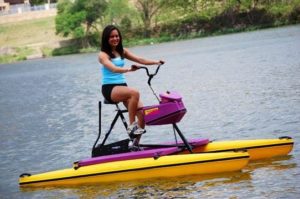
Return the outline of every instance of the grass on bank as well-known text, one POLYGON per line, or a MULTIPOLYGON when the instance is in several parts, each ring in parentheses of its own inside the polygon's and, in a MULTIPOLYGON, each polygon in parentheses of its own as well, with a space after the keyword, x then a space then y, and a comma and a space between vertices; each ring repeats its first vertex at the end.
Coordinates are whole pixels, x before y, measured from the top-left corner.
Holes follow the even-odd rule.
POLYGON ((19 47, 34 45, 48 44, 52 45, 61 40, 65 40, 67 39, 55 34, 55 17, 44 18, 38 19, 28 20, 17 22, 4 24, 0 24, 0 46, 19 47))
POLYGON ((48 17, 46 18, 36 19, 10 23, 4 24, 0 24, 0 44, 1 48, 0 59, 0 63, 9 63, 22 60, 26 60, 26 57, 32 55, 41 51, 44 56, 50 56, 52 53, 52 49, 53 49, 59 46, 59 42, 64 41, 69 39, 55 34, 55 17, 48 17), (13 51, 15 53, 4 53, 5 49, 9 49, 9 51, 13 51))
POLYGON ((0 55, 0 63, 9 63, 17 61, 22 61, 27 59, 27 56, 31 55, 34 51, 34 50, 27 47, 21 48, 17 48, 19 47, 15 48, 14 47, 15 53, 11 54, 4 55, 0 55))

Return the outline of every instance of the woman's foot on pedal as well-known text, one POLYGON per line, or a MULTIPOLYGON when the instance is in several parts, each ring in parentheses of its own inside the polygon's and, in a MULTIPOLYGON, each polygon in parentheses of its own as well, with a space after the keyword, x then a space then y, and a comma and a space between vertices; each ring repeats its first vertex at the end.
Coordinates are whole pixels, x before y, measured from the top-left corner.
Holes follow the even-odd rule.
POLYGON ((138 123, 134 122, 132 124, 128 126, 127 131, 128 134, 131 140, 134 139, 134 133, 138 128, 137 124, 138 123))
POLYGON ((140 135, 144 134, 145 132, 146 134, 146 130, 139 127, 138 126, 136 122, 132 123, 132 124, 128 126, 127 130, 128 136, 129 134, 130 139, 133 139, 140 135))
POLYGON ((139 148, 139 142, 142 135, 142 134, 146 133, 146 130, 139 127, 138 126, 136 122, 132 123, 132 124, 128 126, 127 131, 128 134, 130 138, 129 147, 130 150, 133 151, 137 151, 141 150, 139 148))

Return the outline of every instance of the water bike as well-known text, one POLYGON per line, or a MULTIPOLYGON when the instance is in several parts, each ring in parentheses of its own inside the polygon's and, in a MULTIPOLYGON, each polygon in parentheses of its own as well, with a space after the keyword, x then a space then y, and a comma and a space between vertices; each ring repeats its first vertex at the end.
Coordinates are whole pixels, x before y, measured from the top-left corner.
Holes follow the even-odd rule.
MULTIPOLYGON (((38 174, 25 173, 20 175, 19 182, 21 187, 32 186, 69 185, 88 184, 134 180, 153 178, 181 176, 186 175, 198 175, 238 171, 245 167, 249 161, 277 156, 286 155, 293 149, 293 139, 289 137, 281 137, 277 139, 244 140, 226 141, 211 141, 205 138, 194 139, 190 140, 186 138, 177 125, 185 115, 186 110, 180 94, 173 91, 169 91, 161 93, 158 98, 151 85, 151 81, 158 72, 161 65, 158 65, 154 73, 150 73, 147 67, 141 66, 135 66, 139 69, 145 69, 148 79, 148 85, 159 102, 158 104, 150 106, 146 106, 141 109, 143 113, 146 125, 172 125, 174 133, 175 142, 155 144, 139 144, 133 148, 129 146, 131 140, 127 139, 112 143, 106 144, 107 140, 119 118, 120 118, 126 130, 128 125, 123 114, 128 111, 120 108, 118 104, 112 104, 116 106, 116 114, 112 122, 101 143, 98 145, 101 135, 101 112, 102 104, 100 100, 99 105, 99 132, 95 142, 92 148, 92 157, 74 162, 71 168, 38 174), (179 136, 180 140, 176 137, 179 136)), ((141 137, 136 137, 133 143, 141 137)))

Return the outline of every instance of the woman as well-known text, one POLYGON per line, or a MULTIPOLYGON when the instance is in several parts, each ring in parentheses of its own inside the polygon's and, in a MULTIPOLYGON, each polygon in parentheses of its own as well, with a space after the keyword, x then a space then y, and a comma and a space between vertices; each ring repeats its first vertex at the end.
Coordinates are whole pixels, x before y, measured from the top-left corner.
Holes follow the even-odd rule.
POLYGON ((125 67, 124 58, 140 64, 147 65, 155 65, 163 63, 163 61, 159 61, 149 60, 138 56, 132 53, 127 49, 123 48, 122 41, 122 37, 120 32, 118 28, 112 25, 108 25, 103 31, 102 35, 102 39, 101 50, 98 57, 99 62, 103 65, 102 70, 102 93, 105 99, 110 102, 113 103, 123 102, 127 108, 129 113, 129 120, 130 124, 127 129, 127 133, 132 139, 146 132, 144 129, 145 126, 142 113, 137 110, 143 106, 140 98, 139 92, 135 89, 127 86, 125 78, 124 73, 132 72, 138 69, 134 66, 130 67, 125 67), (136 124, 136 117, 138 118, 138 122, 136 124))

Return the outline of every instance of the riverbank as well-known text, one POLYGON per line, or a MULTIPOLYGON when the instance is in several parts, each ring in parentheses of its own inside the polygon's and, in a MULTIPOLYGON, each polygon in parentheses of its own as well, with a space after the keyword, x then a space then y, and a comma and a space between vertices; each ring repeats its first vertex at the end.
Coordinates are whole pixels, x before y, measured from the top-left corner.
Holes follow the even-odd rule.
MULTIPOLYGON (((68 45, 73 42, 68 38, 64 38, 56 35, 52 28, 54 19, 51 17, 47 19, 40 19, 32 21, 22 25, 17 23, 11 24, 8 26, 6 32, 1 31, 2 36, 1 36, 4 40, 1 39, 0 44, 0 64, 10 63, 27 60, 61 55, 68 54, 95 52, 99 50, 98 48, 78 49, 73 46, 75 45, 68 45), (14 29, 20 29, 19 33, 15 32, 14 29), (30 26, 31 28, 27 30, 26 26, 30 26), (41 25, 44 22, 49 22, 43 24, 47 27, 41 25), (27 31, 23 31, 24 27, 27 31), (31 37, 28 35, 32 35, 31 37)), ((255 31, 253 30, 263 29, 259 27, 249 27, 243 30, 233 29, 227 29, 210 34, 196 35, 188 35, 180 37, 167 37, 167 36, 156 38, 150 38, 130 40, 124 40, 124 45, 128 47, 144 45, 149 45, 166 42, 182 40, 203 37, 234 33, 238 32, 255 31)))
MULTIPOLYGON (((146 45, 165 42, 203 37, 256 30, 261 29, 277 27, 300 23, 300 8, 296 9, 287 16, 272 15, 263 10, 252 10, 245 13, 241 13, 236 10, 228 11, 209 19, 198 16, 177 20, 163 24, 163 23, 154 28, 151 38, 146 38, 141 35, 137 34, 138 30, 134 29, 125 32, 124 38, 130 38, 124 41, 124 45, 128 47, 140 45, 146 45)), ((55 29, 55 15, 51 16, 45 16, 41 18, 31 18, 31 20, 9 22, 0 24, 0 64, 9 63, 30 59, 42 58, 45 57, 99 51, 97 45, 89 48, 82 48, 79 42, 56 34, 55 29)), ((96 33, 96 39, 99 44, 99 38, 96 33)))

